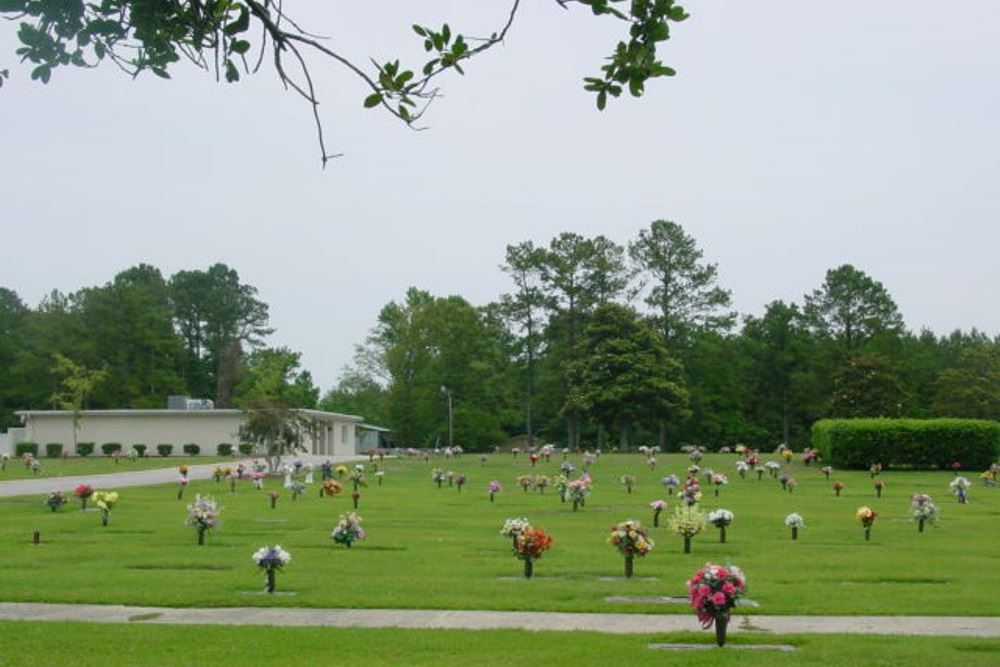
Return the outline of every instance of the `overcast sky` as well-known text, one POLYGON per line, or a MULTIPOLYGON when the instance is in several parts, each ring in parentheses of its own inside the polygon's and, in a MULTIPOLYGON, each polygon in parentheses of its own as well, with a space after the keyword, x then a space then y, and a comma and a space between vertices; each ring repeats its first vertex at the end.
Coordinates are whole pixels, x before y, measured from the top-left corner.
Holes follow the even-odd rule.
MULTIPOLYGON (((52 288, 68 291, 107 282, 119 271, 144 261, 171 273, 225 261, 269 303, 276 333, 269 342, 299 350, 318 383, 328 389, 385 304, 413 285, 485 304, 509 288, 498 266, 506 244, 530 239, 543 244, 563 230, 627 241, 654 218, 674 219, 696 238, 741 312, 757 314, 773 299, 800 301, 834 267, 851 262, 889 288, 910 327, 946 332, 974 327, 1000 334, 1000 47, 996 39, 1000 3, 984 0, 945 4, 920 0, 841 3, 800 0, 688 3, 692 18, 676 28, 662 55, 680 74, 652 83, 643 99, 621 99, 600 114, 580 80, 597 72, 618 36, 618 25, 548 0, 527 0, 505 45, 467 65, 467 77, 449 77, 420 134, 381 113, 362 109, 365 88, 331 63, 313 59, 330 150, 346 154, 321 170, 309 110, 267 71, 236 85, 219 84, 191 66, 179 65, 169 83, 147 75, 134 82, 112 68, 57 70, 47 87, 28 80, 29 67, 16 64, 14 26, 0 26, 0 68, 11 67, 11 79, 0 91, 0 282, 34 306, 52 288)), ((409 24, 448 22, 467 34, 487 34, 501 25, 507 4, 498 0, 286 1, 285 8, 311 30, 330 36, 330 45, 361 61, 399 56, 418 67, 423 53, 409 24)))

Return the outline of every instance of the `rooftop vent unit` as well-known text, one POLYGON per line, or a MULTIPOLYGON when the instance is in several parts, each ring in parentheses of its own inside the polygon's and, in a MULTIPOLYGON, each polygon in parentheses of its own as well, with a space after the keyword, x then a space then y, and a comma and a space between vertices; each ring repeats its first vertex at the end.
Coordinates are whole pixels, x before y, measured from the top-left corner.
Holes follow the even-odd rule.
POLYGON ((194 399, 187 396, 179 395, 168 396, 167 409, 172 410, 210 410, 214 409, 214 402, 210 399, 194 399))

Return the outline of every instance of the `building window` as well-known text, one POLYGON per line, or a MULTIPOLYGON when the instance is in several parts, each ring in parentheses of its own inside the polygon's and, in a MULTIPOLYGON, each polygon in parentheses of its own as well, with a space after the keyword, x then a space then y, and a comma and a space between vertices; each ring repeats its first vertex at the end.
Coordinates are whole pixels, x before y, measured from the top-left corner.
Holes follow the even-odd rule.
POLYGON ((341 440, 345 445, 348 441, 348 429, 347 425, 341 425, 341 440))

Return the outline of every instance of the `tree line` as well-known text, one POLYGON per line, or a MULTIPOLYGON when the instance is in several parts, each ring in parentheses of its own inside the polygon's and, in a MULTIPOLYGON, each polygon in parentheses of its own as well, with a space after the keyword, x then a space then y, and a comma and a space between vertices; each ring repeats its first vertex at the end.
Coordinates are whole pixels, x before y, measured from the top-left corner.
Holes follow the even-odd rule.
POLYGON ((821 417, 942 416, 1000 419, 1000 339, 975 330, 940 336, 928 330, 907 331, 896 303, 881 282, 849 264, 828 270, 823 283, 794 303, 770 302, 760 314, 740 316, 732 310, 730 291, 718 283, 717 267, 705 261, 696 241, 674 222, 657 220, 624 246, 604 237, 564 233, 539 246, 530 241, 507 245, 499 268, 508 278, 509 290, 492 303, 476 306, 459 295, 437 296, 415 287, 381 309, 372 330, 335 386, 322 396, 294 350, 267 347, 268 305, 224 263, 165 277, 154 266, 140 265, 121 272, 109 283, 68 294, 53 292, 34 308, 26 306, 14 291, 0 287, 0 426, 14 425, 16 409, 159 408, 171 393, 214 398, 217 407, 313 407, 354 414, 392 429, 396 444, 422 446, 448 442, 450 401, 454 442, 472 448, 490 447, 514 436, 578 446, 631 446, 656 443, 669 450, 684 444, 806 445, 812 423, 821 417))
POLYGON ((375 326, 336 386, 322 398, 324 407, 363 415, 390 426, 400 444, 427 445, 447 441, 448 394, 453 400, 454 441, 476 447, 489 446, 515 435, 578 446, 632 446, 657 443, 668 450, 687 444, 723 445, 740 442, 759 447, 808 445, 811 425, 820 417, 959 417, 1000 419, 1000 339, 975 330, 940 336, 928 330, 906 331, 899 308, 884 285, 850 264, 829 269, 822 284, 795 303, 773 301, 759 314, 739 316, 732 309, 730 291, 718 284, 717 267, 705 261, 695 240, 674 222, 657 219, 624 246, 604 237, 562 233, 543 246, 527 241, 507 246, 500 269, 509 277, 509 291, 494 302, 478 307, 459 296, 440 297, 415 288, 381 309, 375 326))
POLYGON ((264 338, 273 331, 268 324, 268 306, 257 298, 257 289, 242 282, 236 271, 221 263, 204 270, 183 270, 166 279, 157 267, 141 264, 118 273, 109 283, 68 294, 53 290, 36 308, 27 307, 14 290, 0 287, 0 427, 16 426, 15 409, 61 409, 164 408, 169 395, 182 394, 213 399, 217 408, 234 407, 266 394, 274 400, 314 406, 320 394, 307 371, 300 369, 300 355, 285 348, 265 348, 264 338))

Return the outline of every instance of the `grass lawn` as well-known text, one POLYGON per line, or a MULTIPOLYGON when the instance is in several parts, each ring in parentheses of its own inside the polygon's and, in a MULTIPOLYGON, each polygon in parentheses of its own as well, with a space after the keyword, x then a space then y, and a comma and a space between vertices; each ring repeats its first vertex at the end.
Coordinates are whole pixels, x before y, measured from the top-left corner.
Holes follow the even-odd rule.
POLYGON ((22 464, 19 457, 12 456, 5 471, 0 471, 0 482, 18 479, 32 479, 95 474, 102 474, 164 468, 175 468, 183 464, 194 465, 234 461, 231 457, 206 456, 188 457, 170 457, 150 456, 130 461, 127 457, 121 457, 117 464, 112 457, 96 456, 69 458, 38 458, 42 472, 36 474, 22 464))
POLYGON ((779 637, 734 636, 728 645, 778 643, 796 646, 795 652, 721 650, 668 652, 648 650, 649 643, 708 643, 711 635, 609 635, 579 632, 465 631, 437 630, 154 626, 40 622, 0 622, 4 643, 0 664, 9 667, 59 665, 110 667, 118 665, 162 665, 209 664, 218 667, 264 664, 274 667, 310 664, 476 666, 505 665, 594 665, 619 663, 624 659, 630 665, 679 665, 801 666, 805 665, 918 667, 991 666, 1000 661, 1000 640, 914 637, 811 635, 779 637))
POLYGON ((681 539, 662 526, 652 531, 657 547, 644 559, 637 559, 634 580, 622 580, 623 558, 605 542, 611 524, 632 517, 651 525, 649 501, 667 496, 659 478, 671 472, 681 476, 689 463, 684 455, 661 455, 659 468, 650 471, 638 455, 603 456, 591 469, 595 488, 585 507, 576 513, 552 491, 522 493, 514 479, 525 473, 557 474, 561 456, 533 471, 525 458, 506 454, 480 465, 473 454, 456 461, 387 460, 384 486, 363 489, 360 509, 369 538, 351 549, 335 546, 328 535, 340 513, 350 509, 349 489, 335 499, 319 499, 316 485, 294 504, 284 489, 276 510, 268 509, 267 493, 242 482, 233 496, 213 481, 193 482, 178 502, 175 485, 126 488, 107 528, 101 528, 98 512, 81 512, 75 501, 58 513, 50 513, 39 496, 0 499, 0 548, 5 566, 0 572, 0 597, 7 601, 76 602, 174 606, 257 606, 445 608, 673 613, 691 613, 686 605, 607 601, 609 596, 683 596, 686 579, 706 560, 740 565, 747 573, 750 597, 761 605, 752 614, 999 615, 1000 601, 984 591, 995 585, 1000 556, 996 538, 1000 490, 975 483, 967 505, 958 505, 948 491, 949 472, 887 472, 884 497, 877 500, 867 472, 834 473, 847 487, 838 499, 818 469, 792 464, 783 469, 799 481, 794 493, 784 492, 775 479, 739 479, 734 470, 735 455, 707 455, 701 466, 728 473, 730 480, 718 499, 707 489, 703 509, 728 508, 736 514, 724 545, 713 527, 695 538, 691 555, 682 554, 681 539), (536 564, 534 579, 526 580, 499 529, 506 517, 525 516, 554 535, 555 547, 536 564), (185 507, 196 492, 216 494, 223 506, 223 525, 199 548, 193 531, 183 525, 185 507), (291 552, 294 560, 278 577, 279 596, 257 595, 264 581, 249 559, 255 548, 277 542, 291 552), (920 535, 908 518, 910 494, 930 492, 941 509, 941 522, 920 535), (469 476, 465 490, 437 489, 430 476, 435 464, 469 476), (867 543, 854 511, 864 503, 881 512, 867 543), (798 542, 791 541, 783 517, 794 510, 806 518, 798 542), (638 483, 630 496, 617 481, 623 473, 635 474, 638 483), (505 487, 491 504, 485 486, 495 478, 505 487), (43 533, 40 547, 30 544, 33 530, 43 533))

